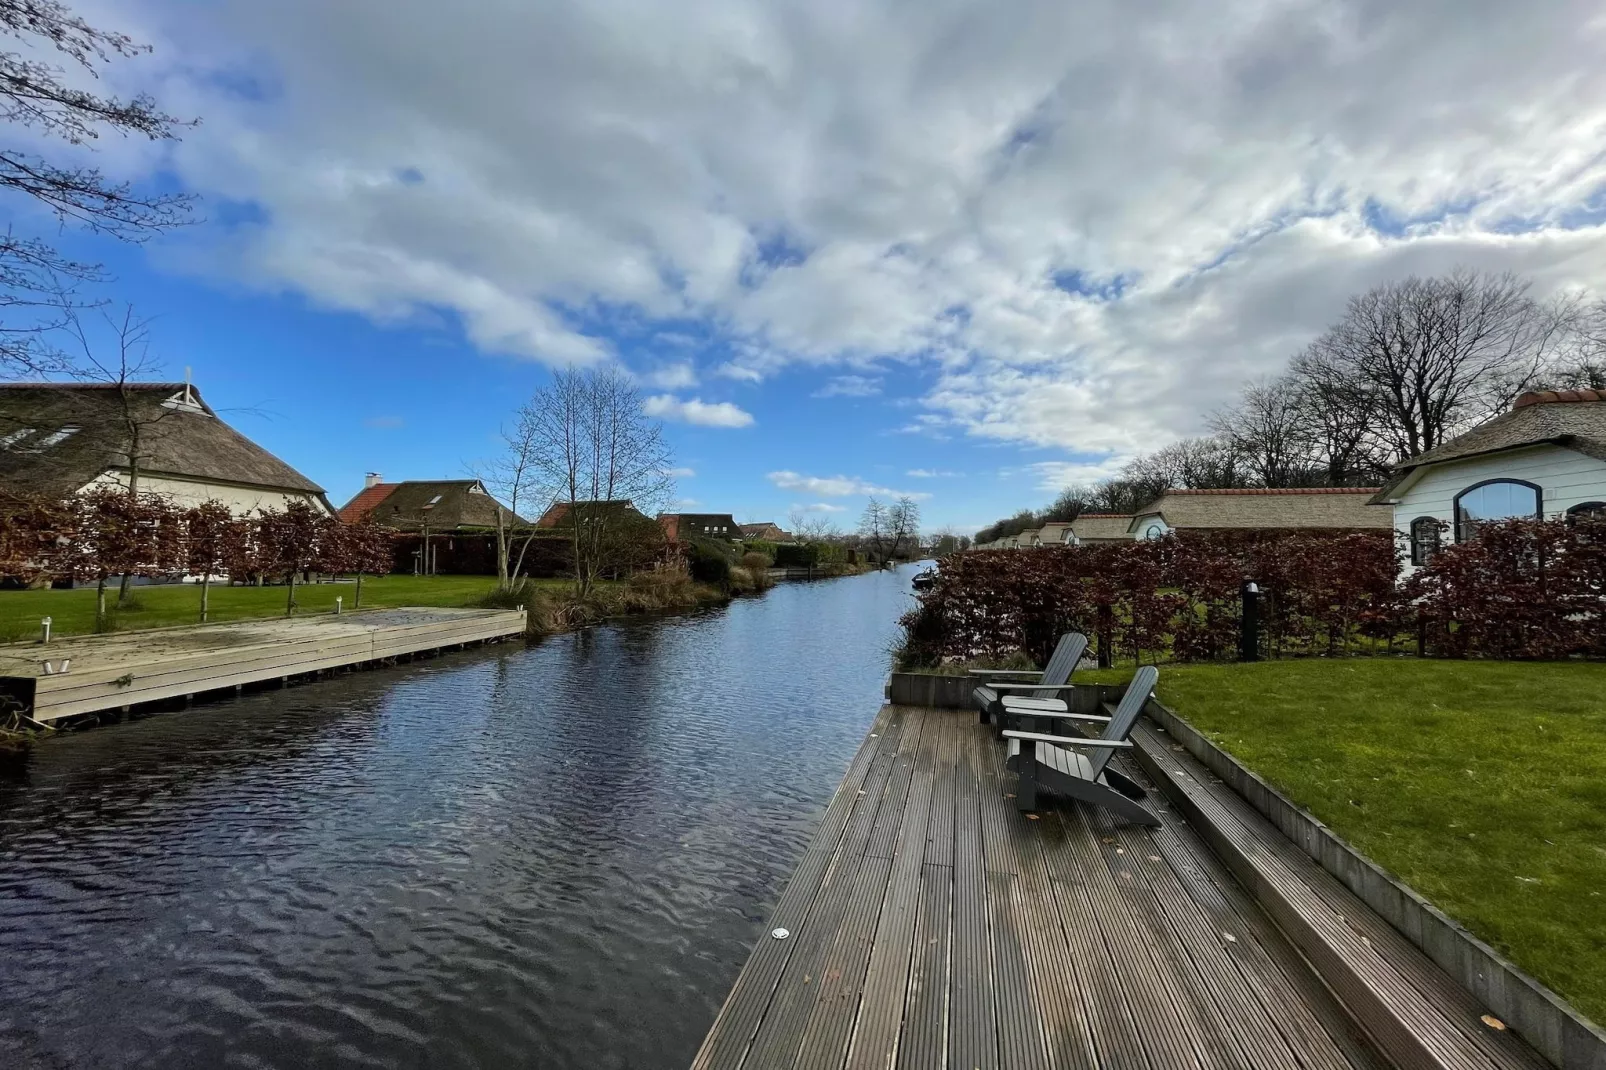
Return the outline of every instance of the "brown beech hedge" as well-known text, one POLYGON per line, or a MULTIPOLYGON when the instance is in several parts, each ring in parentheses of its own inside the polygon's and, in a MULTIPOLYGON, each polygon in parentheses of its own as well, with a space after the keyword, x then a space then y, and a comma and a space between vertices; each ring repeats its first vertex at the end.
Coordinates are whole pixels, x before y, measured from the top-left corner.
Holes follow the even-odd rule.
POLYGON ((925 666, 974 659, 1001 660, 1022 652, 1041 665, 1061 633, 1074 629, 1090 635, 1113 660, 1223 661, 1237 656, 1243 581, 1253 580, 1262 592, 1263 652, 1269 656, 1418 652, 1438 655, 1532 658, 1606 655, 1601 623, 1606 619, 1606 523, 1505 521, 1483 526, 1476 540, 1446 549, 1402 584, 1398 552, 1390 532, 1347 533, 1298 531, 1182 532, 1158 540, 1025 550, 971 551, 945 557, 916 609, 904 617, 904 663, 925 666))

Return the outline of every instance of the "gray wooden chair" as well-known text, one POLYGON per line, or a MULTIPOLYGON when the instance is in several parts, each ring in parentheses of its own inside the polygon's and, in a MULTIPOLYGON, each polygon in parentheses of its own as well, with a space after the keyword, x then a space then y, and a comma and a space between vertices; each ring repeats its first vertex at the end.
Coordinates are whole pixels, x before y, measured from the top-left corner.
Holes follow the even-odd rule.
POLYGON ((1080 632, 1069 632, 1061 637, 1048 663, 1040 673, 1027 670, 971 670, 970 675, 984 679, 971 695, 979 713, 980 722, 986 724, 991 717, 1000 727, 1004 727, 1006 697, 1013 706, 1018 698, 1034 703, 1044 701, 1053 702, 1063 710, 1063 705, 1055 700, 1056 693, 1074 687, 1069 680, 1082 658, 1088 645, 1088 638, 1080 632), (1007 677, 1035 677, 1030 680, 1011 680, 1007 677))
MULTIPOLYGON (((1110 715, 1099 738, 1083 738, 1007 729, 1003 734, 1009 741, 1007 764, 1020 776, 1015 798, 1019 811, 1036 810, 1040 789, 1091 803, 1138 823, 1157 827, 1160 821, 1142 804, 1147 795, 1140 785, 1107 765, 1116 750, 1132 748, 1128 735, 1157 683, 1158 669, 1145 665, 1138 669, 1118 705, 1104 704, 1110 715)), ((1049 720, 1063 720, 1076 723, 1103 719, 1091 715, 1048 713, 1036 715, 1049 720)))

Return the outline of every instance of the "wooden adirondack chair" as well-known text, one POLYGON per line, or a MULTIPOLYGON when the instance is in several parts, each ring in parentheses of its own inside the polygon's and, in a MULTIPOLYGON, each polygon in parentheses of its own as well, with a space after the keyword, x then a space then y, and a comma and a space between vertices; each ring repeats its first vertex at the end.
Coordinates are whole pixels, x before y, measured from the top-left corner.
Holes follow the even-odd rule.
POLYGON ((1085 801, 1142 824, 1158 826, 1160 821, 1142 804, 1147 795, 1141 786, 1107 765, 1116 750, 1131 748, 1129 733, 1156 685, 1158 670, 1150 665, 1139 668, 1118 705, 1110 708, 1108 720, 1092 715, 1037 713, 1040 718, 1078 722, 1105 720, 1104 732, 1097 738, 1081 738, 1007 729, 1003 734, 1009 741, 1008 764, 1020 776, 1015 798, 1019 811, 1036 810, 1040 790, 1085 801))
POLYGON ((1024 670, 971 670, 971 675, 985 680, 973 692, 972 698, 978 709, 980 722, 986 725, 990 718, 1003 728, 1006 704, 1015 705, 1019 699, 1023 707, 1034 705, 1038 702, 1049 702, 1064 710, 1064 705, 1055 700, 1056 693, 1074 687, 1069 681, 1088 645, 1088 638, 1080 632, 1070 632, 1061 637, 1048 663, 1040 673, 1024 670), (1010 680, 1006 677, 1036 677, 1030 680, 1010 680))

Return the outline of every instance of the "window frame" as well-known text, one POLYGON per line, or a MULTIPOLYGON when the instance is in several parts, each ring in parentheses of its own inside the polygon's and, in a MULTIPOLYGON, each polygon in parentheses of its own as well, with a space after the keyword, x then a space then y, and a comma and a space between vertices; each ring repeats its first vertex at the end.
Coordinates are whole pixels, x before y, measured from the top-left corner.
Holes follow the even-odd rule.
POLYGON ((1433 556, 1443 550, 1443 536, 1446 525, 1437 517, 1429 515, 1421 515, 1410 521, 1407 530, 1411 564, 1416 567, 1426 566, 1433 556), (1431 525, 1433 533, 1433 548, 1430 554, 1424 555, 1420 552, 1421 548, 1417 528, 1425 523, 1431 525))
MULTIPOLYGON (((1469 540, 1473 533, 1464 529, 1460 502, 1466 495, 1485 487, 1498 484, 1512 484, 1528 488, 1534 492, 1535 506, 1532 519, 1543 519, 1543 490, 1539 485, 1525 480, 1506 477, 1500 477, 1480 481, 1464 488, 1453 497, 1452 510, 1455 543, 1460 544, 1469 540)), ((1527 514, 1511 514, 1506 517, 1488 519, 1506 519, 1527 514)))

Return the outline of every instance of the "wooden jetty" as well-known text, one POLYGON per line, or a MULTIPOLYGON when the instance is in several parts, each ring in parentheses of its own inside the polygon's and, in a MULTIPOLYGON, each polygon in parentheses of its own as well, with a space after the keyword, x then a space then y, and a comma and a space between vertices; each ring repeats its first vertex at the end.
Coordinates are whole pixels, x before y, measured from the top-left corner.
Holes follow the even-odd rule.
MULTIPOLYGON (((1450 1068, 1541 1067, 1547 1064, 1513 1035, 1482 1023, 1478 1004, 1366 907, 1323 885, 1302 908, 1337 917, 1333 936, 1385 992, 1391 1009, 1382 1025, 1353 1010, 1374 1006, 1312 965, 1314 945, 1292 943, 1254 885, 1242 885, 1165 795, 1154 794, 1160 829, 1131 826, 1081 804, 1067 803, 1030 817, 1016 811, 1001 744, 968 710, 883 706, 694 1062, 695 1070, 799 1068, 949 1068, 999 1070, 1078 1068, 1324 1068, 1401 1066, 1450 1068), (1400 1021, 1410 1023, 1414 1042, 1396 1043, 1400 1021)), ((1173 775, 1189 759, 1144 729, 1173 775)), ((1200 768, 1187 790, 1207 795, 1223 787, 1200 768)), ((1277 835, 1274 829, 1242 818, 1239 835, 1277 835)), ((1143 766, 1122 759, 1126 773, 1148 785, 1143 766)), ((1274 853, 1270 839, 1252 849, 1274 853)))
POLYGON ((0 702, 41 723, 260 683, 520 635, 525 631, 525 611, 433 608, 400 608, 187 626, 0 646, 0 702))

